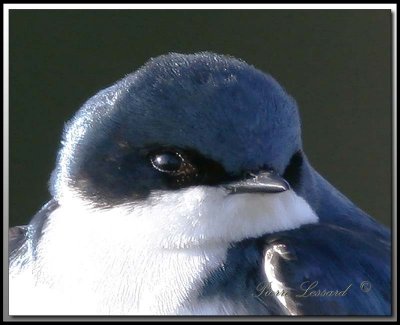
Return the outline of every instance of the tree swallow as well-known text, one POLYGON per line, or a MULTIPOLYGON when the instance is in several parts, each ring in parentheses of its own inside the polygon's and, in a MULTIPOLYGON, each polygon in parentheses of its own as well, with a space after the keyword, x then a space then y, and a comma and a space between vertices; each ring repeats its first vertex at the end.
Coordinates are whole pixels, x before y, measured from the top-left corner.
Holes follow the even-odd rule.
POLYGON ((10 314, 17 315, 391 315, 391 252, 389 231, 361 210, 324 179, 309 163, 302 147, 299 113, 295 100, 270 76, 234 57, 203 52, 189 55, 174 53, 154 58, 141 68, 90 98, 66 126, 55 168, 50 181, 51 200, 35 215, 29 225, 10 229, 9 239, 10 290, 10 314))

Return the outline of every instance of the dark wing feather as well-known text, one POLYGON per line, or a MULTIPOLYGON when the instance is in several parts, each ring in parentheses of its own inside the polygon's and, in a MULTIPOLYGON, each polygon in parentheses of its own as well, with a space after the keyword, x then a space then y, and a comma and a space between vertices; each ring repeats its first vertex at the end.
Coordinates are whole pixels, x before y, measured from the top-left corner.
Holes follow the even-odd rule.
POLYGON ((10 257, 15 252, 19 250, 26 240, 27 236, 28 226, 17 226, 9 229, 8 234, 8 251, 10 257))
POLYGON ((40 211, 36 213, 29 224, 24 226, 17 226, 9 229, 9 242, 8 240, 9 249, 8 249, 10 261, 16 257, 24 253, 27 247, 26 242, 27 244, 28 239, 32 245, 33 250, 35 248, 42 234, 42 231, 45 226, 47 220, 51 213, 59 206, 56 200, 52 199, 42 207, 40 211))
POLYGON ((391 268, 390 239, 382 237, 380 232, 363 232, 356 230, 351 230, 330 224, 316 224, 302 227, 296 230, 288 231, 267 237, 267 243, 265 254, 266 276, 272 287, 282 285, 287 293, 284 304, 291 314, 298 315, 391 315, 391 268), (319 281, 313 289, 307 290, 310 286, 315 285, 315 281, 319 281))

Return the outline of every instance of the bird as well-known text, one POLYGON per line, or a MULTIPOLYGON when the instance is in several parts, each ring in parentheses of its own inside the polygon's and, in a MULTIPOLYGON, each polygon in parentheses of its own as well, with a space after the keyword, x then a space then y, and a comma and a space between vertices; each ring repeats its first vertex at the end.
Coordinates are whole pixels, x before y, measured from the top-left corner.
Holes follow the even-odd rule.
POLYGON ((391 315, 391 231, 349 200, 313 168, 304 151, 299 110, 296 101, 272 76, 233 56, 207 52, 184 54, 172 52, 151 59, 141 67, 88 99, 64 128, 55 168, 50 177, 49 188, 51 198, 27 225, 9 229, 9 299, 11 315, 221 315, 279 316, 391 315))

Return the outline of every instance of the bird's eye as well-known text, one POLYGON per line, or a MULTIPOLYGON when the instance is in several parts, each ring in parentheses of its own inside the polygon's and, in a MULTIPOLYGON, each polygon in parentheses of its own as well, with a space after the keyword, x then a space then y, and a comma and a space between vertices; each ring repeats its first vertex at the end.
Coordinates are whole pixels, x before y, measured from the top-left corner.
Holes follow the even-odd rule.
POLYGON ((151 158, 151 162, 153 166, 153 167, 162 172, 168 173, 172 174, 177 173, 182 169, 184 162, 184 161, 181 155, 175 152, 164 152, 162 153, 153 155, 151 158))

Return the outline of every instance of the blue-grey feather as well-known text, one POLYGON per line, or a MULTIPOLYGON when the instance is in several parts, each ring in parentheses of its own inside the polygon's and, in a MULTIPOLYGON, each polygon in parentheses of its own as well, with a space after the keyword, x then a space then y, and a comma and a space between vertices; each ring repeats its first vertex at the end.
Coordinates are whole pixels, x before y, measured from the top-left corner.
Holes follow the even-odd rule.
POLYGON ((188 148, 196 150, 203 155, 220 163, 227 172, 233 174, 269 167, 291 178, 293 189, 308 202, 319 218, 321 224, 255 239, 246 239, 229 250, 226 262, 205 281, 201 298, 206 299, 211 296, 222 295, 234 301, 239 301, 255 314, 288 314, 274 298, 266 297, 264 302, 254 297, 257 284, 265 278, 262 268, 264 251, 273 238, 286 244, 296 258, 287 260, 276 256, 276 266, 280 271, 280 278, 288 287, 297 288, 304 278, 319 280, 321 287, 341 288, 348 283, 354 283, 354 289, 347 297, 293 300, 294 306, 304 314, 357 314, 386 315, 390 313, 390 232, 357 207, 313 169, 302 149, 299 114, 295 101, 272 77, 241 61, 230 57, 205 52, 193 55, 171 54, 153 59, 143 67, 90 99, 65 128, 64 143, 72 140, 66 135, 76 132, 73 142, 58 158, 58 165, 52 177, 52 191, 55 196, 60 189, 60 182, 66 181, 77 187, 84 187, 87 195, 100 195, 133 198, 129 191, 134 190, 139 197, 145 197, 154 189, 162 186, 154 169, 144 163, 141 151, 153 146, 188 148), (359 281, 371 281, 374 290, 367 294, 356 290, 359 281), (61 169, 67 174, 61 178, 61 169))

